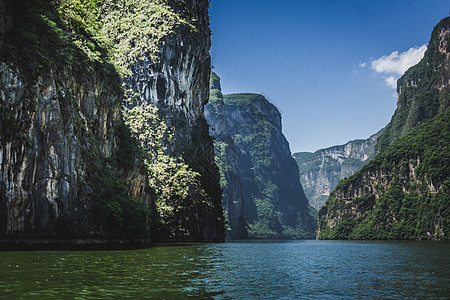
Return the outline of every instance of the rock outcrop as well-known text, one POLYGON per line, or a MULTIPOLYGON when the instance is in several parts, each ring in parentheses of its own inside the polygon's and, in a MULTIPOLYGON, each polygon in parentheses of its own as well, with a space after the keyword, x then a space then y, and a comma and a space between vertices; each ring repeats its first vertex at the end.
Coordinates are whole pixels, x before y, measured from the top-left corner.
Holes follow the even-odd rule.
POLYGON ((319 223, 317 238, 328 239, 449 239, 450 233, 450 114, 449 110, 450 92, 449 72, 450 68, 450 18, 444 18, 434 29, 424 58, 417 65, 410 68, 398 82, 398 106, 384 133, 380 137, 377 144, 378 154, 357 173, 351 177, 340 182, 319 213, 319 223))
POLYGON ((160 240, 220 241, 224 239, 223 219, 218 169, 214 162, 214 148, 203 113, 203 107, 209 97, 210 55, 210 34, 207 1, 112 1, 10 1, 0 0, 1 133, 0 140, 0 233, 1 237, 110 238, 138 238, 160 240))
MULTIPOLYGON (((227 193, 224 194, 231 230, 242 230, 242 208, 249 238, 311 238, 315 229, 315 222, 314 211, 308 204, 299 180, 298 168, 290 152, 289 145, 282 133, 281 122, 281 115, 275 106, 261 95, 255 94, 239 94, 221 95, 217 89, 213 89, 212 93, 218 96, 207 107, 207 115, 216 136, 216 151, 220 154, 217 158, 219 165, 225 174, 225 181, 222 185, 227 193), (226 119, 220 118, 221 111, 225 112, 226 119), (229 210, 230 205, 236 210, 229 210), (240 190, 242 183, 242 197, 240 190)), ((218 87, 218 80, 212 82, 212 87, 218 87)))
POLYGON ((367 139, 350 141, 344 145, 335 146, 324 149, 320 149, 313 153, 309 152, 302 152, 294 153, 293 156, 299 166, 300 180, 310 205, 318 210, 324 205, 326 200, 337 185, 340 180, 350 176, 360 170, 363 165, 373 158, 377 138, 381 135, 382 130, 367 139))
MULTIPOLYGON (((145 41, 145 37, 135 36, 139 42, 132 41, 132 46, 129 50, 130 59, 123 64, 127 68, 124 82, 128 97, 125 106, 127 122, 148 152, 152 183, 157 195, 156 204, 162 223, 155 235, 159 240, 187 240, 220 241, 224 239, 224 232, 218 169, 214 162, 214 150, 213 141, 209 135, 209 127, 203 115, 205 105, 209 100, 210 56, 210 34, 208 8, 208 1, 191 1, 181 4, 177 1, 164 1, 149 10, 161 9, 164 21, 158 19, 154 26, 160 26, 161 33, 151 33, 159 38, 157 50, 140 46, 145 41), (151 129, 152 135, 141 121, 142 116, 148 114, 147 122, 151 129), (143 53, 133 59, 133 52, 143 53), (148 122, 153 114, 157 121, 148 122), (165 127, 158 137, 154 134, 165 127), (179 171, 186 170, 182 176, 179 171), (165 188, 170 191, 164 192, 165 188), (164 31, 166 25, 168 30, 164 31)), ((120 25, 113 24, 106 33, 115 32, 120 25)), ((138 1, 145 11, 148 1, 138 1)), ((121 11, 122 15, 130 14, 130 10, 126 8, 121 11)))
POLYGON ((124 201, 137 206, 150 207, 150 202, 147 176, 141 160, 131 152, 124 154, 132 163, 128 165, 116 160, 126 149, 122 145, 132 145, 131 139, 124 128, 120 108, 123 94, 117 84, 121 80, 108 64, 100 65, 89 61, 84 53, 70 48, 56 32, 59 20, 56 9, 49 4, 37 3, 33 5, 25 1, 7 2, 0 1, 1 22, 2 56, 0 63, 1 102, 0 141, 0 237, 106 238, 111 237, 150 238, 145 216, 136 217, 133 212, 122 212, 124 201), (58 50, 76 55, 88 70, 81 76, 82 69, 68 61, 62 64, 49 54, 53 45, 64 47, 58 50), (100 198, 110 196, 110 192, 116 195, 110 199, 112 207, 107 208, 100 198), (132 221, 123 218, 139 218, 144 225, 140 227, 132 221), (40 15, 33 14, 33 10, 40 6, 44 13, 40 15), (36 34, 48 35, 38 41, 36 34), (35 51, 33 56, 25 56, 28 51, 35 51), (134 228, 134 233, 128 230, 127 225, 134 228), (23 45, 24 42, 41 44, 23 45))
POLYGON ((210 98, 209 102, 205 107, 205 117, 210 127, 210 135, 214 138, 215 156, 215 160, 220 169, 221 182, 221 187, 223 191, 223 196, 222 203, 226 220, 227 230, 227 238, 236 239, 244 239, 248 238, 247 227, 244 216, 244 202, 242 188, 242 182, 239 173, 238 160, 241 153, 228 133, 228 124, 226 116, 226 109, 221 90, 220 81, 219 77, 212 71, 210 85, 210 98))

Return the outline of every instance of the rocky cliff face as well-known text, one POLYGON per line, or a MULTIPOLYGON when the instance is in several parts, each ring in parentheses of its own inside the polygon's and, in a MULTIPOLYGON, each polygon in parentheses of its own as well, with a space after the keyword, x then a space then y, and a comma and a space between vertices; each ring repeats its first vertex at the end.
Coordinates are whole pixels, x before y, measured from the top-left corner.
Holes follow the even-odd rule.
POLYGON ((398 107, 384 133, 380 136, 377 146, 379 154, 356 174, 348 179, 341 181, 319 213, 319 226, 317 234, 318 238, 363 239, 449 239, 450 231, 450 182, 449 178, 450 162, 450 118, 448 109, 450 97, 449 88, 450 49, 447 45, 450 38, 450 18, 445 18, 437 25, 432 34, 428 48, 422 61, 408 70, 398 82, 398 107))
POLYGON ((324 205, 326 200, 337 185, 340 180, 352 175, 361 169, 361 167, 373 157, 376 143, 378 137, 382 131, 365 140, 357 140, 351 141, 346 144, 319 150, 313 153, 305 152, 294 153, 293 156, 299 166, 300 180, 305 192, 311 206, 318 210, 324 205))
POLYGON ((418 125, 423 123, 449 108, 449 80, 450 76, 449 63, 449 59, 448 32, 447 27, 448 19, 445 19, 434 28, 424 59, 422 62, 410 68, 399 80, 397 84, 398 99, 397 104, 397 108, 388 125, 387 125, 376 146, 376 151, 380 152, 385 148, 391 144, 398 138, 406 134, 418 125))
MULTIPOLYGON (((148 149, 151 174, 150 180, 157 193, 157 208, 163 224, 155 234, 161 239, 194 240, 208 240, 221 241, 224 236, 223 219, 218 169, 214 162, 214 148, 207 123, 203 115, 204 106, 209 98, 210 58, 210 35, 208 9, 208 1, 191 1, 181 4, 177 1, 164 1, 150 9, 160 9, 165 20, 162 25, 157 22, 154 26, 169 27, 168 31, 151 34, 159 37, 156 51, 150 48, 140 48, 138 43, 131 41, 130 56, 135 50, 143 55, 126 61, 125 87, 129 96, 125 106, 127 122, 140 140, 144 148, 148 149), (142 115, 147 115, 146 125, 141 122, 142 115), (157 137, 153 133, 164 128, 157 137), (186 170, 180 179, 180 169, 186 170), (144 126, 150 126, 152 134, 144 126), (173 212, 174 202, 178 208, 173 212), (162 191, 165 184, 167 192, 162 191)), ((146 1, 138 1, 145 11, 148 5, 146 1)), ((130 13, 127 8, 122 11, 123 16, 130 13)), ((114 23, 108 32, 115 32, 114 23)), ((137 35, 136 39, 146 41, 137 35)))
MULTIPOLYGON (((121 146, 127 143, 126 133, 120 134, 123 124, 120 109, 122 92, 110 79, 119 77, 113 73, 108 74, 107 67, 98 65, 89 61, 81 51, 73 50, 91 71, 80 76, 80 70, 69 62, 65 65, 50 60, 46 65, 33 57, 25 56, 26 51, 36 51, 36 55, 44 57, 50 49, 37 49, 33 46, 21 45, 22 38, 39 33, 45 35, 57 45, 63 46, 54 31, 57 24, 52 27, 44 22, 52 18, 57 19, 54 6, 38 3, 45 12, 41 16, 33 15, 32 11, 37 5, 21 6, 28 4, 20 1, 12 3, 0 1, 0 24, 2 43, 2 58, 0 62, 1 107, 0 138, 0 237, 57 237, 61 238, 76 237, 121 237, 131 232, 116 223, 113 213, 120 213, 121 217, 135 217, 122 212, 121 201, 129 201, 135 205, 149 206, 148 186, 145 172, 132 152, 128 155, 133 164, 116 166, 116 159, 122 150, 121 146), (116 212, 105 208, 98 197, 109 192, 116 193, 116 200, 111 199, 112 205, 118 205, 116 212), (108 180, 117 185, 113 191, 103 180, 108 180), (101 174, 106 167, 110 174, 101 174), (141 200, 136 202, 138 196, 141 200)), ((148 227, 137 229, 130 237, 148 237, 148 227)), ((50 41, 41 41, 41 46, 50 41)), ((62 53, 68 49, 61 48, 62 53)))
POLYGON ((233 139, 228 133, 228 124, 226 116, 226 108, 221 91, 220 80, 216 73, 211 73, 210 98, 209 102, 205 107, 205 117, 210 127, 210 135, 214 137, 215 157, 216 162, 220 169, 221 182, 221 187, 223 191, 223 198, 222 203, 227 223, 227 237, 233 239, 244 239, 248 237, 247 228, 244 216, 244 202, 242 188, 242 182, 239 173, 238 160, 241 152, 234 143, 233 139))
POLYGON ((0 152, 1 171, 0 184, 0 234, 4 236, 107 237, 142 237, 160 240, 223 240, 223 221, 218 169, 214 163, 214 149, 203 114, 203 105, 208 101, 210 65, 210 35, 208 15, 208 1, 111 1, 20 1, 0 1, 0 44, 2 55, 0 66, 2 90, 0 152))
MULTIPOLYGON (((222 155, 226 160, 219 163, 227 174, 237 174, 241 183, 236 178, 228 182, 230 176, 226 177, 225 190, 230 190, 231 184, 238 187, 239 194, 235 195, 230 194, 226 195, 229 206, 231 201, 236 201, 238 215, 242 213, 242 205, 249 238, 310 238, 315 228, 315 220, 313 214, 313 209, 309 207, 299 180, 298 168, 290 154, 289 145, 282 133, 281 124, 281 116, 278 110, 261 95, 252 94, 223 95, 223 105, 221 96, 217 98, 216 102, 209 112, 209 119, 213 120, 211 127, 218 131, 217 136, 221 135, 225 130, 227 136, 231 137, 232 143, 218 139, 218 144, 223 143, 221 147, 231 155, 222 155), (225 112, 226 120, 214 116, 221 107, 225 112), (242 182, 242 201, 239 187, 242 182)), ((231 230, 234 226, 231 219, 236 220, 236 215, 230 218, 231 230)))

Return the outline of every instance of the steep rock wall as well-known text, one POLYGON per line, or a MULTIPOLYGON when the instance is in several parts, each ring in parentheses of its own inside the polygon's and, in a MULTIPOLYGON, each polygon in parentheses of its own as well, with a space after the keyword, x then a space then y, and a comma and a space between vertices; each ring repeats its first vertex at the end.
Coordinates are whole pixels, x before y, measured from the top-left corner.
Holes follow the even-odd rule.
MULTIPOLYGON (((121 226, 108 225, 109 212, 95 198, 95 194, 103 191, 107 188, 98 181, 99 165, 108 157, 114 158, 120 151, 119 145, 127 142, 116 133, 123 124, 120 109, 122 91, 109 79, 118 77, 115 73, 107 74, 104 66, 92 63, 86 66, 93 69, 82 76, 70 62, 66 65, 50 62, 44 66, 32 57, 25 57, 21 43, 23 36, 39 33, 53 37, 55 43, 61 42, 55 35, 54 28, 44 25, 45 17, 26 15, 36 7, 23 1, 13 2, 0 2, 0 31, 2 58, 0 62, 1 107, 0 138, 0 237, 53 237, 64 238, 75 237, 88 238, 123 237, 126 233, 121 226)), ((141 203, 146 206, 150 205, 145 172, 137 162, 120 169, 113 167, 128 190, 116 189, 117 193, 124 197, 141 197, 141 203)), ((45 16, 59 20, 54 7, 49 4, 43 6, 45 16)), ((148 237, 149 230, 145 228, 130 237, 148 237)), ((50 49, 42 48, 35 54, 44 57, 50 49)), ((83 53, 75 52, 86 60, 83 53)), ((104 175, 109 180, 117 180, 104 175)))
POLYGON ((123 0, 85 1, 79 0, 57 1, 32 0, 4 1, 0 3, 0 67, 2 87, 0 153, 1 168, 0 187, 0 235, 8 237, 107 238, 141 238, 157 240, 223 241, 224 233, 218 168, 214 163, 214 149, 202 108, 209 98, 210 36, 207 1, 144 0, 128 1, 123 0))
POLYGON ((226 233, 228 238, 235 239, 244 239, 248 237, 247 228, 244 216, 244 202, 242 190, 242 183, 239 174, 238 160, 241 153, 234 143, 233 139, 228 133, 228 123, 226 117, 226 110, 220 84, 220 78, 212 71, 210 85, 210 99, 208 103, 205 107, 205 117, 210 127, 210 135, 214 138, 215 156, 215 160, 220 169, 221 182, 221 187, 223 191, 223 196, 222 203, 228 227, 226 233))
MULTIPOLYGON (((125 70, 124 81, 127 97, 125 104, 125 114, 127 122, 149 153, 148 163, 151 170, 151 180, 157 195, 157 208, 161 221, 161 225, 155 234, 159 240, 188 240, 221 241, 224 237, 223 219, 218 169, 214 162, 214 148, 207 123, 203 115, 205 105, 209 98, 210 58, 210 34, 208 10, 209 4, 207 0, 182 2, 169 0, 158 2, 138 1, 133 5, 123 0, 119 6, 120 17, 134 21, 130 16, 142 14, 148 24, 136 24, 141 31, 146 31, 148 26, 154 26, 156 31, 150 31, 146 37, 135 32, 135 37, 130 39, 126 56, 132 57, 123 63, 125 70), (155 42, 156 49, 144 44, 155 42), (185 170, 183 175, 178 174, 177 168, 185 170), (142 116, 146 116, 147 121, 141 122, 142 116), (179 208, 171 210, 171 206, 179 208)), ((106 34, 118 34, 129 25, 112 22, 112 26, 105 28, 106 34)), ((109 6, 114 7, 115 1, 108 1, 109 6)), ((117 40, 119 49, 121 41, 117 40)), ((111 14, 106 18, 115 16, 111 14)))
POLYGON ((366 163, 373 157, 375 145, 378 137, 382 131, 365 140, 359 140, 351 141, 343 145, 335 146, 319 150, 313 153, 305 152, 294 153, 293 156, 299 166, 300 178, 301 182, 310 205, 318 210, 324 205, 326 200, 337 185, 340 180, 350 176, 360 170, 362 166, 366 163))
MULTIPOLYGON (((230 194, 228 201, 237 201, 238 213, 243 213, 245 222, 241 222, 238 226, 247 225, 248 238, 310 238, 315 228, 315 220, 314 211, 308 204, 299 180, 298 168, 290 153, 289 145, 282 133, 281 122, 281 116, 277 108, 261 95, 253 94, 234 94, 230 95, 223 95, 223 102, 226 120, 222 120, 217 115, 214 129, 220 132, 226 130, 226 137, 231 137, 232 142, 222 143, 223 152, 226 154, 227 148, 235 148, 227 152, 233 155, 222 155, 216 159, 222 160, 219 164, 229 174, 237 174, 240 181, 230 176, 226 177, 225 185, 242 184, 242 202, 240 192, 234 199, 230 194)), ((219 98, 210 113, 216 113, 214 109, 219 109, 222 104, 219 98)))
POLYGON ((447 110, 450 105, 449 95, 450 89, 449 85, 450 75, 450 59, 449 54, 450 48, 448 45, 449 33, 448 28, 449 18, 444 18, 433 30, 432 35, 423 59, 420 63, 412 67, 398 80, 397 87, 398 98, 396 110, 384 132, 380 137, 376 146, 376 152, 378 153, 391 144, 398 138, 406 134, 416 126, 434 117, 439 113, 447 110))

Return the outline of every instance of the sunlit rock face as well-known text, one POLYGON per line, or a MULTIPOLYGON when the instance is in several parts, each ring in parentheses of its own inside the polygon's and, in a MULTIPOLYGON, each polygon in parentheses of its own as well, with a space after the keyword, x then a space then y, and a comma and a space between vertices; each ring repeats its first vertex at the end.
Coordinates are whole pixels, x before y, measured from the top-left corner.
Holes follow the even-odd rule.
MULTIPOLYGON (((184 3, 165 1, 175 13, 189 14, 196 23, 196 28, 176 27, 159 42, 157 59, 154 55, 140 57, 130 64, 127 74, 121 77, 105 60, 92 62, 74 49, 75 54, 89 62, 84 66, 76 66, 73 61, 49 61, 44 68, 40 66, 40 60, 17 56, 11 41, 17 30, 26 31, 26 26, 17 27, 17 20, 22 20, 20 4, 0 1, 0 51, 8 51, 8 56, 0 56, 1 111, 0 156, 0 236, 5 237, 109 238, 150 238, 152 220, 147 220, 147 228, 126 231, 116 230, 133 221, 133 216, 127 219, 125 209, 115 207, 128 195, 154 212, 152 193, 149 189, 147 168, 124 123, 122 109, 148 104, 156 105, 174 137, 162 147, 168 156, 181 157, 200 176, 201 187, 214 205, 205 216, 190 210, 187 217, 195 222, 194 235, 187 240, 222 241, 224 236, 218 169, 214 163, 214 149, 203 114, 203 106, 209 99, 210 48, 210 34, 208 14, 208 1, 191 1, 184 3), (132 102, 125 101, 121 84, 135 95, 132 102), (115 190, 120 190, 121 195, 118 199, 115 190), (106 209, 98 205, 106 206, 107 215, 101 213, 106 209), (95 199, 103 199, 100 205, 95 199)), ((55 44, 60 43, 51 26, 60 26, 56 23, 49 23, 50 27, 43 26, 55 39, 55 44)), ((96 43, 86 36, 88 42, 96 43)))
POLYGON ((163 39, 157 58, 153 58, 154 54, 142 57, 131 63, 130 67, 131 75, 124 80, 127 89, 138 95, 130 102, 126 104, 126 109, 131 109, 136 106, 155 105, 167 128, 172 128, 173 139, 163 145, 166 154, 173 157, 181 156, 190 168, 200 174, 201 187, 206 193, 213 204, 212 210, 206 214, 200 214, 186 207, 189 217, 196 220, 196 228, 189 229, 195 236, 186 237, 186 240, 220 241, 224 239, 223 215, 221 204, 221 191, 219 183, 220 178, 218 169, 214 161, 214 150, 213 141, 209 134, 209 128, 204 116, 204 106, 209 100, 209 84, 211 65, 209 50, 211 45, 208 10, 209 5, 207 0, 189 1, 181 6, 177 1, 167 1, 174 11, 178 12, 188 19, 195 20, 195 29, 182 26, 174 28, 174 32, 163 39))

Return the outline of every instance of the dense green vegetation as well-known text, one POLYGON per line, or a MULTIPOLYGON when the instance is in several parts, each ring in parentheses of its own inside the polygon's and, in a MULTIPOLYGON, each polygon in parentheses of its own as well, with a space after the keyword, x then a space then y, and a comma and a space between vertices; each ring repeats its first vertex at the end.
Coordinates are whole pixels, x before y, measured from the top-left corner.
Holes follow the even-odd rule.
MULTIPOLYGON (((215 164, 219 167, 220 177, 220 186, 222 190, 223 198, 227 197, 230 193, 230 187, 228 183, 231 179, 232 173, 231 167, 229 163, 227 163, 227 155, 230 150, 230 145, 224 141, 214 140, 215 160, 215 164)), ((229 223, 228 211, 223 202, 222 201, 224 212, 225 231, 229 237, 232 229, 229 223)))
POLYGON ((99 24, 97 10, 101 2, 97 0, 86 1, 76 0, 69 0, 65 1, 59 0, 46 1, 42 0, 19 0, 10 2, 14 15, 14 26, 5 38, 4 58, 8 61, 13 61, 18 64, 23 74, 33 79, 51 70, 59 70, 61 66, 67 66, 69 71, 78 76, 92 76, 99 75, 106 79, 110 79, 110 83, 119 85, 120 80, 110 59, 110 52, 106 44, 105 38, 99 36, 98 28, 99 24))
POLYGON ((120 68, 121 72, 130 75, 130 65, 146 56, 154 63, 159 62, 159 57, 161 46, 166 36, 173 34, 178 27, 183 27, 188 32, 194 32, 198 30, 196 26, 196 20, 189 16, 189 12, 185 11, 175 11, 167 1, 161 0, 157 1, 137 0, 132 1, 126 0, 101 0, 100 12, 102 25, 100 29, 101 36, 110 38, 109 42, 112 52, 114 63, 120 68))
POLYGON ((446 109, 450 106, 449 88, 442 80, 443 77, 448 76, 448 60, 445 54, 439 51, 439 29, 450 26, 450 18, 445 18, 435 27, 427 49, 423 59, 416 65, 407 70, 405 74, 398 80, 399 93, 398 106, 390 122, 383 133, 378 140, 376 150, 379 152, 391 144, 398 138, 404 135, 417 125, 427 121, 446 109), (440 90, 440 85, 445 90, 440 90))
POLYGON ((209 196, 205 192, 200 181, 200 174, 191 169, 181 155, 175 157, 167 154, 167 147, 173 142, 174 128, 168 126, 164 119, 164 113, 158 110, 156 106, 148 104, 146 105, 136 106, 126 112, 127 125, 138 138, 141 146, 145 151, 145 159, 149 174, 149 183, 154 193, 157 214, 153 230, 154 237, 162 239, 169 238, 181 238, 185 237, 198 238, 201 230, 198 226, 198 219, 193 216, 196 214, 201 215, 210 213, 214 207, 209 196))
POLYGON ((193 32, 197 30, 195 25, 196 20, 189 17, 187 12, 183 13, 175 12, 167 1, 123 0, 18 0, 11 2, 15 15, 15 25, 11 32, 6 38, 7 47, 5 54, 13 61, 21 63, 22 70, 26 71, 28 75, 37 76, 42 71, 47 71, 61 65, 68 65, 80 75, 92 75, 104 72, 109 76, 114 76, 111 82, 120 83, 114 68, 122 74, 129 74, 129 65, 146 54, 154 62, 158 61, 158 56, 164 37, 174 33, 176 28, 182 26, 193 32))
POLYGON ((133 197, 129 195, 129 189, 123 181, 124 176, 119 167, 120 161, 115 156, 106 158, 97 155, 89 157, 90 165, 90 171, 87 183, 96 188, 91 193, 85 194, 93 202, 92 217, 102 231, 102 235, 106 236, 131 238, 136 237, 149 237, 149 221, 151 210, 148 203, 141 199, 133 197))
POLYGON ((255 101, 259 100, 266 101, 263 95, 251 93, 240 93, 238 94, 229 94, 225 95, 225 100, 228 106, 229 105, 251 105, 255 101))
POLYGON ((408 134, 397 140, 374 159, 363 167, 361 171, 350 178, 340 182, 336 190, 327 201, 326 206, 320 212, 320 216, 329 213, 331 218, 335 211, 339 210, 344 212, 336 226, 331 231, 325 218, 320 219, 321 232, 319 238, 328 239, 448 239, 450 232, 450 111, 445 111, 433 119, 414 129, 408 134), (376 171, 387 174, 389 185, 386 190, 382 190, 378 195, 367 193, 347 203, 336 195, 349 193, 352 187, 360 185, 361 177, 376 171), (362 213, 357 217, 351 213, 352 208, 362 213), (411 164, 415 167, 414 174, 411 174, 411 164), (431 193, 430 189, 437 191, 431 193))

